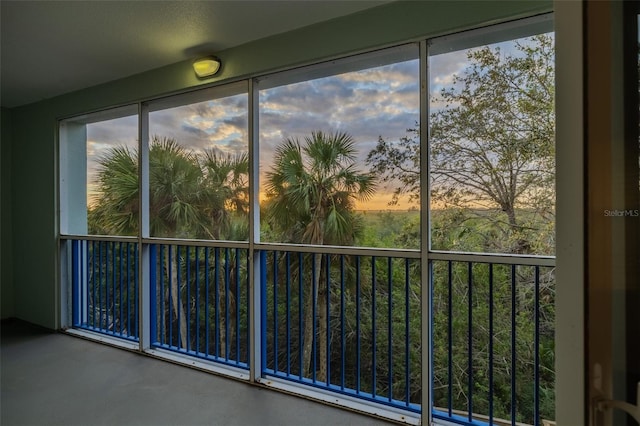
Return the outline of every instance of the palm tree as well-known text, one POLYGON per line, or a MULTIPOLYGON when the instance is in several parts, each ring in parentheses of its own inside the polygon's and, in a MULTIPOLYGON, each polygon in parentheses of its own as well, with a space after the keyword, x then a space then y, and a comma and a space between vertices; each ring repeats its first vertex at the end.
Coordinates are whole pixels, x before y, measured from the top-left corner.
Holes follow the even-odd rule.
POLYGON ((137 235, 138 225, 138 168, 137 151, 133 151, 124 145, 112 149, 98 160, 98 196, 91 203, 88 213, 88 225, 90 234, 99 235, 117 235, 130 236, 137 235))
POLYGON ((203 173, 198 163, 197 155, 191 151, 186 149, 173 139, 167 138, 160 138, 156 136, 150 145, 149 160, 149 207, 150 231, 152 236, 176 238, 192 238, 196 236, 198 228, 204 225, 205 221, 204 215, 198 207, 199 203, 205 196, 202 183, 203 173))
MULTIPOLYGON (((247 228, 233 218, 238 215, 246 214, 248 207, 248 158, 245 153, 235 157, 218 155, 215 150, 209 150, 200 155, 183 147, 173 139, 154 136, 150 144, 149 159, 149 206, 150 232, 152 236, 175 238, 246 238, 247 228)), ((137 235, 139 207, 138 194, 138 152, 124 147, 114 147, 99 159, 98 174, 98 194, 88 213, 90 234, 137 235)), ((186 319, 184 303, 179 303, 180 285, 177 278, 177 272, 181 262, 178 256, 166 260, 166 270, 171 271, 170 288, 173 309, 180 323, 179 338, 183 347, 187 347, 186 319)))
POLYGON ((204 172, 203 186, 206 192, 201 202, 201 208, 207 219, 207 226, 203 229, 208 238, 215 239, 234 237, 233 239, 246 239, 249 235, 238 235, 237 232, 240 228, 233 222, 234 217, 242 216, 242 224, 246 222, 249 207, 248 188, 248 171, 249 165, 247 153, 223 156, 215 147, 204 151, 199 158, 200 167, 204 172))
MULTIPOLYGON (((249 161, 247 152, 235 155, 225 155, 215 148, 211 148, 203 151, 199 158, 199 164, 204 174, 202 185, 204 190, 204 195, 200 202, 200 209, 206 219, 203 228, 204 238, 217 239, 248 240, 248 213, 249 207, 248 184, 249 161)), ((229 312, 235 312, 239 296, 234 285, 228 285, 228 296, 226 295, 227 289, 224 280, 218 280, 218 290, 224 305, 223 309, 229 312)), ((226 353, 227 337, 227 328, 223 322, 227 320, 224 315, 220 315, 220 353, 226 353)), ((229 283, 237 281, 235 264, 240 261, 232 251, 229 261, 231 261, 229 283)), ((237 327, 235 315, 229 315, 228 336, 234 336, 237 327)))
MULTIPOLYGON (((150 144, 149 163, 149 202, 150 232, 152 236, 171 237, 183 236, 194 233, 198 226, 202 225, 204 217, 197 207, 198 201, 204 198, 202 183, 203 173, 198 164, 197 156, 171 139, 154 136, 150 144)), ((136 235, 138 230, 138 215, 139 211, 138 192, 138 152, 125 146, 118 146, 111 149, 98 160, 98 195, 90 207, 88 212, 89 232, 93 234, 124 235, 136 235)))
MULTIPOLYGON (((287 138, 276 148, 273 168, 266 175, 266 216, 273 229, 280 232, 284 242, 320 245, 352 245, 360 230, 355 210, 355 201, 369 199, 374 193, 376 185, 373 173, 360 173, 355 166, 357 152, 353 138, 347 134, 338 132, 328 134, 318 131, 305 138, 302 145, 298 139, 287 138)), ((315 255, 312 287, 306 300, 304 318, 303 366, 305 376, 310 375, 314 308, 319 312, 319 331, 320 363, 319 380, 326 380, 326 341, 327 337, 326 312, 327 295, 325 290, 318 292, 321 280, 323 256, 315 255), (313 306, 315 300, 318 306, 313 306)))
MULTIPOLYGON (((196 236, 196 230, 204 224, 204 217, 202 213, 197 207, 199 200, 203 198, 203 190, 201 185, 202 173, 197 161, 197 156, 191 151, 186 149, 173 139, 167 138, 160 138, 156 136, 150 145, 149 158, 149 222, 151 235, 155 236, 175 238, 187 238, 196 236)), ((181 291, 181 284, 178 278, 178 272, 181 265, 180 253, 177 249, 172 256, 166 258, 166 270, 171 272, 169 289, 175 317, 179 319, 179 338, 183 348, 187 348, 187 323, 184 299, 180 297, 181 291)))

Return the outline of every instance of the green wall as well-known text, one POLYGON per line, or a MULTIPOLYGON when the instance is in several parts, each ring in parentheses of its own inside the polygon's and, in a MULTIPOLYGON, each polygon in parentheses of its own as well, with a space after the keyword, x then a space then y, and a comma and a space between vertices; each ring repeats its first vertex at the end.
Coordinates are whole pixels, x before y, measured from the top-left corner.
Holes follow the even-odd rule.
MULTIPOLYGON (((552 10, 552 1, 411 1, 393 3, 345 17, 256 41, 231 49, 215 53, 223 60, 223 68, 215 78, 202 82, 195 78, 189 60, 127 78, 29 105, 12 109, 10 115, 12 135, 10 148, 11 163, 9 180, 12 188, 9 225, 5 227, 5 212, 8 208, 3 194, 2 205, 3 317, 11 315, 50 328, 57 328, 56 253, 56 122, 59 118, 151 98, 216 81, 246 77, 377 47, 382 47, 422 37, 426 38, 511 18, 527 16, 552 10), (13 231, 9 254, 5 249, 5 228, 13 231), (14 279, 5 283, 5 264, 10 264, 8 275, 14 279), (13 300, 9 297, 5 308, 4 295, 13 293, 13 300)), ((3 193, 5 188, 5 174, 3 166, 3 193)))

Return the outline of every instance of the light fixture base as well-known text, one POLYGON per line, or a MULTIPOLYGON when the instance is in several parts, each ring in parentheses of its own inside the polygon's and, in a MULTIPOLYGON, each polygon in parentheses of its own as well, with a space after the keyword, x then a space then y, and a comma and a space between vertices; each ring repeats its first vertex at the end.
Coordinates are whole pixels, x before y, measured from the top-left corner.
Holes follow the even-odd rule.
POLYGON ((197 59, 193 63, 193 67, 194 71, 199 78, 204 78, 209 77, 214 75, 219 71, 221 64, 220 59, 214 56, 208 56, 206 57, 197 59))

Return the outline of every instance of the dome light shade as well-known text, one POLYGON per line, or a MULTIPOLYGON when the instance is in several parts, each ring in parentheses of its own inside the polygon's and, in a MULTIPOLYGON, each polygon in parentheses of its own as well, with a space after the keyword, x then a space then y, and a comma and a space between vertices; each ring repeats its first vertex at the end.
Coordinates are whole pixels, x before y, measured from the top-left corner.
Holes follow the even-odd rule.
POLYGON ((217 73, 221 65, 221 61, 217 58, 213 56, 209 56, 204 58, 198 59, 193 63, 193 67, 196 74, 199 78, 203 78, 211 76, 217 73))

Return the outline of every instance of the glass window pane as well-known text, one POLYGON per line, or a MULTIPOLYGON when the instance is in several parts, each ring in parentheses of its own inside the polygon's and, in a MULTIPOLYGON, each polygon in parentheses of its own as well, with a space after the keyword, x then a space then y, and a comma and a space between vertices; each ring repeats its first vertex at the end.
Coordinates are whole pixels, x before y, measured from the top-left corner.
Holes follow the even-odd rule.
POLYGON ((157 237, 243 241, 248 239, 248 196, 249 180, 248 147, 248 97, 245 85, 232 85, 231 90, 226 86, 159 101, 150 105, 149 124, 149 210, 150 236, 157 237))
POLYGON ((77 234, 133 236, 138 234, 138 169, 137 150, 138 124, 137 107, 131 106, 65 120, 60 123, 60 145, 61 185, 60 189, 61 211, 61 233, 77 234))
MULTIPOLYGON (((408 138, 414 150, 417 145, 416 124, 419 120, 419 69, 417 45, 298 70, 261 81, 259 94, 261 241, 306 244, 419 248, 419 186, 393 196, 398 185, 397 179, 387 173, 385 166, 388 159, 386 148, 408 138)), ((418 163, 413 163, 414 173, 418 173, 418 163)))
POLYGON ((554 64, 554 36, 551 32, 522 36, 524 29, 516 27, 489 31, 490 37, 483 33, 436 41, 429 57, 430 105, 430 186, 431 248, 435 250, 500 253, 554 255, 555 251, 555 159, 554 64), (485 39, 491 40, 491 44, 482 44, 485 39))

